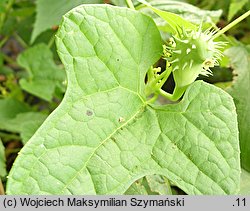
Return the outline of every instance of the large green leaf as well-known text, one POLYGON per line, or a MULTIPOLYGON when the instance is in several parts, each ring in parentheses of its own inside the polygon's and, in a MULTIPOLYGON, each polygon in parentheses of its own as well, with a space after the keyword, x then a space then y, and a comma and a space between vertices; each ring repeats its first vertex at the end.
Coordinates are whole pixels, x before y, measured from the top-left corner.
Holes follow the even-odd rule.
POLYGON ((56 87, 62 87, 62 84, 65 79, 65 73, 63 69, 57 66, 53 60, 53 55, 49 48, 44 44, 39 44, 35 46, 28 49, 22 53, 18 57, 18 64, 27 70, 28 73, 28 77, 24 79, 24 78, 20 80, 20 84, 23 89, 28 92, 47 101, 51 101, 55 91, 56 87))
POLYGON ((71 9, 81 4, 86 4, 101 3, 104 1, 102 0, 51 0, 37 0, 37 4, 36 11, 37 12, 36 19, 34 27, 32 34, 31 41, 32 42, 35 40, 38 35, 47 30, 52 28, 54 26, 59 24, 62 18, 63 14, 64 14, 71 9))
POLYGON ((233 194, 239 190, 240 170, 238 136, 237 123, 235 109, 232 98, 226 93, 220 89, 203 82, 196 82, 188 89, 182 101, 177 104, 162 106, 158 106, 147 103, 144 93, 144 83, 145 75, 149 67, 157 61, 161 55, 162 47, 159 31, 151 18, 133 10, 109 6, 90 6, 78 7, 66 14, 57 36, 57 44, 59 55, 66 68, 68 80, 68 87, 64 99, 57 109, 49 116, 21 151, 9 175, 7 186, 7 194, 123 194, 129 188, 132 183, 146 175, 156 174, 165 176, 182 189, 189 194, 233 194))
POLYGON ((250 171, 250 113, 250 91, 249 93, 250 87, 250 50, 243 46, 239 46, 237 47, 233 47, 224 52, 230 59, 231 65, 234 70, 235 77, 231 88, 228 89, 228 92, 232 95, 237 109, 239 128, 239 132, 241 152, 241 161, 242 167, 249 171, 250 171))

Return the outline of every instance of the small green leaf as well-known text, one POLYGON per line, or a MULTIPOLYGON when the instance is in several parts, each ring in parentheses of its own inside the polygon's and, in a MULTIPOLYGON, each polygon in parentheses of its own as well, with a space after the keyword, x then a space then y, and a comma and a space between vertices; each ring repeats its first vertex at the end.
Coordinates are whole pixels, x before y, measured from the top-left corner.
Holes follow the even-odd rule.
MULTIPOLYGON (((25 104, 15 99, 11 98, 8 98, 0 100, 0 130, 8 130, 10 129, 10 127, 15 130, 17 129, 10 124, 7 123, 10 121, 11 121, 16 118, 17 115, 21 113, 30 111, 29 107, 25 104)), ((9 130, 11 131, 13 131, 14 130, 9 130)))
POLYGON ((30 108, 25 104, 15 99, 11 98, 7 98, 7 99, 0 100, 0 130, 3 130, 16 133, 20 133, 23 143, 24 145, 28 140, 35 132, 38 128, 43 122, 46 119, 47 115, 39 112, 31 112, 30 108))
POLYGON ((5 149, 1 140, 0 138, 0 183, 1 181, 1 177, 5 177, 6 175, 6 165, 5 161, 6 163, 5 154, 5 149))
POLYGON ((238 12, 250 1, 248 0, 231 0, 231 2, 229 8, 228 17, 228 21, 230 21, 237 13, 238 12))
POLYGON ((249 104, 250 100, 250 91, 249 93, 250 87, 250 51, 246 47, 242 46, 236 46, 238 47, 233 47, 225 51, 225 55, 230 58, 231 66, 234 70, 234 74, 235 76, 232 85, 232 87, 227 90, 232 96, 234 100, 236 106, 238 117, 239 128, 239 132, 241 151, 241 163, 243 168, 250 171, 250 143, 249 139, 250 135, 250 108, 249 104))
POLYGON ((183 28, 187 29, 196 30, 197 28, 197 26, 188 21, 184 19, 180 16, 171 12, 163 11, 152 6, 150 4, 143 0, 139 0, 139 2, 143 3, 158 15, 164 20, 166 21, 168 25, 166 26, 161 26, 161 30, 170 32, 174 34, 178 33, 178 30, 180 30, 183 28))
MULTIPOLYGON (((162 11, 169 12, 179 15, 184 19, 190 21, 190 22, 198 25, 201 24, 201 20, 203 23, 209 23, 211 24, 212 22, 217 23, 222 13, 222 10, 216 10, 212 11, 208 10, 204 10, 190 4, 184 2, 169 0, 152 0, 154 1, 150 1, 150 5, 155 8, 162 11)), ((158 17, 148 8, 143 7, 143 8, 139 10, 153 17, 157 25, 165 25, 164 20, 158 16, 158 17)))
POLYGON ((16 117, 5 121, 3 124, 4 124, 4 129, 11 132, 15 132, 20 133, 22 140, 23 144, 25 144, 32 136, 35 132, 40 126, 46 118, 47 116, 48 115, 38 112, 26 112, 24 113, 20 113, 16 115, 16 117))
POLYGON ((59 25, 63 15, 64 14, 71 9, 81 4, 86 4, 103 3, 103 0, 75 0, 71 1, 67 0, 37 0, 37 5, 36 10, 37 14, 35 23, 34 28, 32 33, 31 42, 33 43, 35 39, 36 39, 38 35, 47 30, 52 28, 54 26, 59 25))
POLYGON ((123 194, 137 180, 147 175, 159 174, 166 177, 188 194, 235 194, 239 191, 240 171, 239 148, 237 121, 234 103, 230 95, 215 86, 200 82, 196 82, 189 87, 182 101, 177 104, 158 106, 148 103, 144 92, 146 71, 160 58, 162 51, 162 43, 159 31, 151 18, 139 12, 133 10, 105 5, 84 5, 74 9, 65 15, 56 40, 59 55, 66 69, 68 80, 68 89, 62 102, 57 108, 45 121, 20 152, 11 170, 7 184, 7 194, 123 194))
POLYGON ((53 55, 49 48, 44 44, 39 44, 28 49, 19 55, 17 60, 19 65, 26 69, 28 73, 28 78, 20 80, 20 84, 22 89, 30 93, 47 101, 51 101, 55 91, 55 87, 61 87, 61 85, 65 79, 65 74, 64 70, 60 68, 54 63, 53 59, 53 55))

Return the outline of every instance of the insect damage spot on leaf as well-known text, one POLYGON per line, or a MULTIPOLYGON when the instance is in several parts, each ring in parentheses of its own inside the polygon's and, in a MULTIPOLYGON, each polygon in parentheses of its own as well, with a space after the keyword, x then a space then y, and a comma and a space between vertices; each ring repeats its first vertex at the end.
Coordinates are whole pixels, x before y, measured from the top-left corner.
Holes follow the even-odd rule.
POLYGON ((86 113, 87 116, 92 116, 93 114, 94 113, 90 110, 87 110, 86 113))

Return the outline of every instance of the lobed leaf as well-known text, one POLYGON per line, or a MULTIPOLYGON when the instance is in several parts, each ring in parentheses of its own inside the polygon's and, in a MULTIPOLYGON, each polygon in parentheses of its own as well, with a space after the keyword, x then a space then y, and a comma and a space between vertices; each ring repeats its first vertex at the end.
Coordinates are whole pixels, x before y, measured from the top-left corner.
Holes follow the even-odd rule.
POLYGON ((66 69, 68 80, 68 86, 64 99, 57 109, 52 113, 22 149, 10 173, 7 185, 7 194, 124 194, 134 181, 144 176, 158 174, 166 177, 188 194, 236 194, 239 188, 240 168, 237 121, 235 109, 232 98, 226 93, 220 89, 203 82, 197 82, 190 86, 181 102, 173 105, 158 106, 147 103, 144 92, 145 85, 144 81, 147 70, 152 65, 160 58, 162 51, 162 42, 158 29, 151 18, 141 13, 129 9, 100 5, 84 5, 76 8, 65 15, 56 40, 59 55, 66 69))

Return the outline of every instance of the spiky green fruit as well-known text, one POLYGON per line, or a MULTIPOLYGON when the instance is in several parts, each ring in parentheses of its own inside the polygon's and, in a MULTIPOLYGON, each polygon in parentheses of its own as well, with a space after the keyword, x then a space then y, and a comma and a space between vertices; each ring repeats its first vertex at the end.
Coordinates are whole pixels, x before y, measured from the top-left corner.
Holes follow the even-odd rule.
POLYGON ((172 64, 173 74, 175 82, 177 87, 185 87, 191 84, 199 75, 203 75, 207 76, 212 74, 210 68, 218 65, 218 60, 220 60, 222 56, 220 49, 226 44, 223 42, 214 42, 212 37, 215 32, 208 30, 203 33, 200 29, 197 31, 187 31, 183 29, 179 34, 180 39, 175 36, 169 40, 167 44, 164 48, 164 51, 168 61, 172 64))

